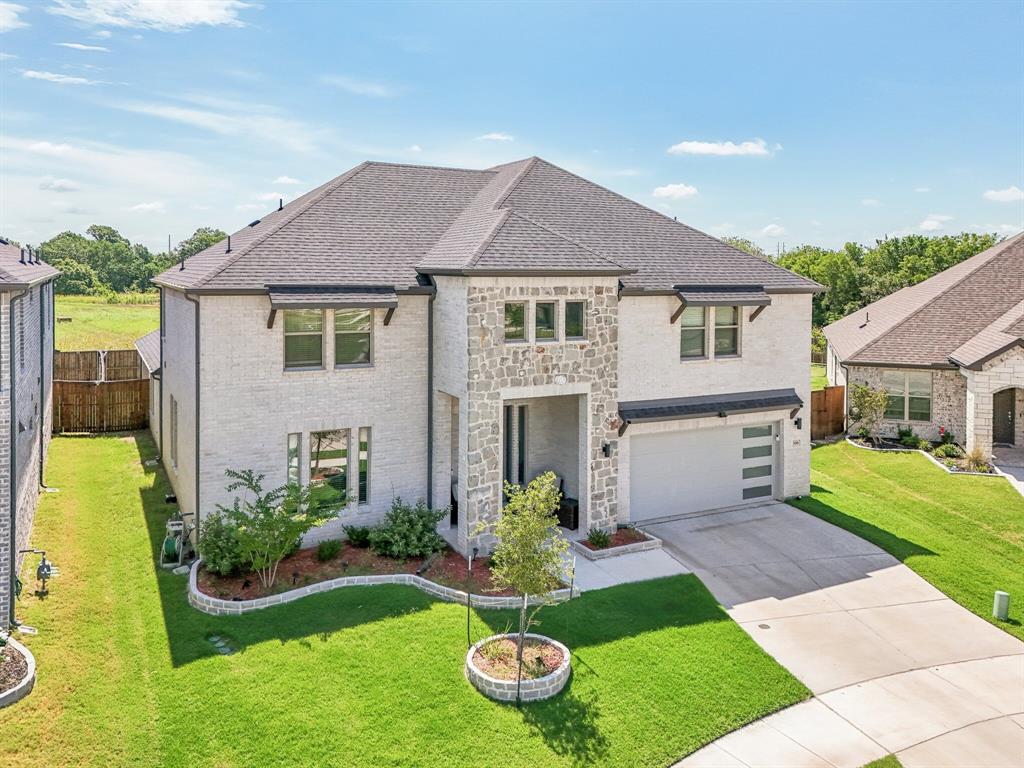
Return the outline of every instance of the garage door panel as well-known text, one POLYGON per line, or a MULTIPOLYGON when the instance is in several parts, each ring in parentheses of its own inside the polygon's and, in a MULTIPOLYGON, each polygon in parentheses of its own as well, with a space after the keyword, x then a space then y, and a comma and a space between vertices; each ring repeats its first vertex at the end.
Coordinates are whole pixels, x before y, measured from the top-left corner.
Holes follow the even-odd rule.
POLYGON ((772 425, 759 425, 754 427, 744 427, 637 434, 630 437, 630 519, 637 521, 730 506, 772 497, 775 460, 775 443, 772 425))

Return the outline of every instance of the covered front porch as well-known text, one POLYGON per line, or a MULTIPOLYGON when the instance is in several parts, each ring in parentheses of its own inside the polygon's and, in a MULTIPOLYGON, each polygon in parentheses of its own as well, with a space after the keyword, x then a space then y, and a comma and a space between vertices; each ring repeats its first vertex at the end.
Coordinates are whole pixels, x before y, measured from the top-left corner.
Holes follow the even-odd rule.
POLYGON ((977 369, 961 368, 967 381, 966 414, 967 451, 978 449, 998 461, 1017 460, 1024 452, 1024 348, 1015 347, 986 362, 977 369))

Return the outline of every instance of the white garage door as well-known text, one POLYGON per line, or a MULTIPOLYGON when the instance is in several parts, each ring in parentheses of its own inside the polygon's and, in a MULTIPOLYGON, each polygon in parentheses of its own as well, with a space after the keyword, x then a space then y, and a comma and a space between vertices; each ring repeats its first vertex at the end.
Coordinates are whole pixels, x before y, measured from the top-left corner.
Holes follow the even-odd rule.
POLYGON ((637 521, 748 503, 773 497, 776 457, 775 427, 771 424, 753 426, 632 435, 630 447, 630 520, 637 521))

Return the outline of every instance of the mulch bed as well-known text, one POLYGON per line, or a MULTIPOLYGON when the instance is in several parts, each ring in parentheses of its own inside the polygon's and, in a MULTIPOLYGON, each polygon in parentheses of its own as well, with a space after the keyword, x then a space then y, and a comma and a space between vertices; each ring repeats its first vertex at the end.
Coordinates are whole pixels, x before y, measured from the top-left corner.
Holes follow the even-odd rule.
MULTIPOLYGON (((981 467, 969 468, 966 458, 955 458, 951 459, 933 455, 934 458, 953 472, 968 472, 984 474, 994 474, 995 470, 991 464, 987 464, 981 467)), ((865 440, 858 438, 849 438, 858 446, 875 449, 911 451, 918 449, 895 442, 883 439, 877 441, 865 440)))
POLYGON ((23 681, 28 671, 27 661, 20 651, 9 644, 0 649, 0 693, 10 690, 23 681))
MULTIPOLYGON (((311 584, 344 576, 360 576, 405 573, 417 573, 425 563, 425 558, 417 558, 401 561, 376 554, 368 548, 358 548, 346 543, 335 558, 322 563, 317 557, 317 547, 311 547, 298 550, 281 561, 274 586, 269 590, 264 589, 257 575, 251 572, 224 577, 213 573, 202 567, 197 576, 197 586, 202 593, 224 600, 248 600, 284 592, 311 584)), ((471 575, 468 571, 466 558, 453 550, 448 549, 431 559, 429 567, 420 575, 439 584, 464 591, 468 589, 475 594, 487 594, 499 596, 512 595, 511 591, 492 591, 491 577, 487 558, 475 558, 471 575)))
MULTIPOLYGON (((504 680, 516 680, 519 668, 516 658, 516 639, 500 638, 480 648, 474 653, 473 662, 477 669, 494 678, 504 680)), ((563 652, 554 645, 527 638, 524 643, 522 679, 536 679, 553 673, 563 661, 563 652)))
POLYGON ((646 534, 634 528, 621 528, 611 535, 608 547, 598 547, 594 545, 588 540, 584 539, 581 543, 589 549, 596 551, 631 544, 648 540, 649 538, 646 534))

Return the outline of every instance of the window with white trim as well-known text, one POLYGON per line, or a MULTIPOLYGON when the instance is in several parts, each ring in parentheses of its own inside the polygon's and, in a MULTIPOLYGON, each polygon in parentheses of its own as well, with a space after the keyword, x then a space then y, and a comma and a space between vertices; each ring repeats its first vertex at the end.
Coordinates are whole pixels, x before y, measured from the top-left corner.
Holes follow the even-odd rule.
POLYGON ((691 306, 684 309, 681 316, 681 333, 680 358, 703 358, 707 356, 707 308, 702 306, 691 306))
POLYGON ((557 304, 554 302, 548 302, 544 301, 535 303, 535 338, 538 342, 543 341, 553 341, 557 339, 556 311, 557 304))
POLYGON ((372 335, 373 315, 370 309, 352 309, 350 310, 336 310, 334 314, 335 338, 335 366, 371 364, 372 359, 372 335))
POLYGON ((507 341, 526 341, 526 304, 523 302, 506 302, 504 305, 504 339, 507 341))
POLYGON ((888 399, 884 417, 888 420, 927 422, 931 421, 932 371, 888 371, 883 371, 882 380, 883 389, 887 392, 888 399))
POLYGON ((736 306, 719 306, 715 308, 714 350, 716 356, 739 355, 739 338, 740 308, 736 306))
POLYGON ((575 340, 585 338, 585 314, 586 302, 580 301, 566 301, 564 307, 564 335, 567 340, 575 340))

